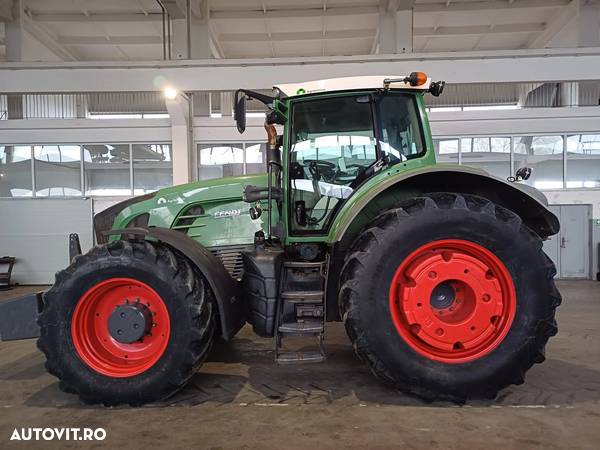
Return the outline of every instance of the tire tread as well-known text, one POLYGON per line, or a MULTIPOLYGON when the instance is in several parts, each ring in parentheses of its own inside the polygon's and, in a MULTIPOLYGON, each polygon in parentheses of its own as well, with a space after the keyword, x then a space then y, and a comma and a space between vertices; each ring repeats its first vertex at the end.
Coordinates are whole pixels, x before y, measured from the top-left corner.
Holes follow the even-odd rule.
POLYGON ((429 401, 440 400, 449 400, 461 404, 467 401, 467 395, 450 394, 432 389, 424 385, 423 380, 407 378, 399 380, 371 350, 365 333, 360 331, 359 310, 358 306, 361 301, 358 295, 356 287, 363 274, 365 255, 379 244, 379 237, 385 234, 388 228, 402 226, 402 222, 417 216, 430 209, 465 209, 490 216, 505 223, 512 228, 528 236, 529 242, 535 246, 544 265, 542 269, 546 277, 548 290, 546 294, 552 314, 539 320, 535 327, 535 334, 524 343, 516 352, 519 356, 509 370, 512 375, 506 380, 499 380, 493 385, 471 393, 473 397, 494 398, 499 390, 510 384, 523 384, 525 372, 534 364, 544 361, 544 348, 549 338, 557 333, 555 310, 561 303, 561 296, 553 280, 557 270, 549 257, 543 252, 541 238, 526 226, 518 215, 484 198, 472 195, 453 193, 433 193, 405 201, 398 207, 383 212, 369 224, 355 240, 346 257, 341 272, 339 297, 339 304, 344 324, 355 351, 359 358, 367 363, 372 373, 378 378, 397 387, 406 392, 416 394, 429 401))

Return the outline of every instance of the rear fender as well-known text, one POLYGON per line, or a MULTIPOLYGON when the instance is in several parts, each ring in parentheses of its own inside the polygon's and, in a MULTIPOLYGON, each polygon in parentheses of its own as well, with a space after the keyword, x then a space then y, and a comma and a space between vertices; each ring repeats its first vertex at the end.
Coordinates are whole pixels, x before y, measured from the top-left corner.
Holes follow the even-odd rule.
POLYGON ((120 230, 111 230, 105 235, 119 235, 124 234, 141 236, 159 241, 179 251, 189 259, 206 278, 215 296, 218 306, 223 340, 229 341, 245 323, 244 309, 239 292, 238 282, 231 277, 221 262, 207 249, 200 244, 183 233, 170 229, 154 227, 150 228, 139 227, 120 230))
POLYGON ((527 226, 543 238, 556 234, 560 228, 558 219, 547 207, 547 200, 543 193, 530 186, 511 182, 492 176, 480 169, 464 166, 439 164, 403 172, 399 169, 390 168, 383 179, 363 193, 357 192, 353 194, 338 215, 330 233, 330 242, 335 243, 347 239, 349 234, 357 233, 364 225, 365 217, 378 214, 383 208, 390 207, 405 199, 425 193, 440 192, 450 192, 477 195, 485 198, 516 213, 527 226))
POLYGON ((484 197, 495 203, 516 213, 530 229, 543 238, 556 234, 560 228, 559 220, 547 207, 547 200, 543 193, 532 187, 523 184, 510 182, 490 175, 484 171, 473 167, 445 164, 438 164, 404 171, 401 165, 393 166, 384 171, 371 184, 367 183, 350 197, 338 214, 327 239, 333 247, 333 255, 329 271, 329 279, 336 281, 328 283, 327 296, 327 316, 329 320, 340 320, 337 295, 338 295, 338 279, 347 252, 360 231, 381 212, 398 204, 402 201, 425 193, 446 192, 469 194, 484 197))

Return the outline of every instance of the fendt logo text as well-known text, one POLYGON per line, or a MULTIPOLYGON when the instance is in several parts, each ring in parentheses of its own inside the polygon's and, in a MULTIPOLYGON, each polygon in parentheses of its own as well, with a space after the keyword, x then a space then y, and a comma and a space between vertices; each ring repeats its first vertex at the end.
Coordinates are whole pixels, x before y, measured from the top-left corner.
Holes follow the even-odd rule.
POLYGON ((22 441, 41 440, 49 441, 56 440, 72 441, 93 440, 103 441, 106 437, 106 431, 102 428, 73 428, 57 427, 51 428, 29 427, 27 428, 15 428, 11 436, 10 440, 22 441))

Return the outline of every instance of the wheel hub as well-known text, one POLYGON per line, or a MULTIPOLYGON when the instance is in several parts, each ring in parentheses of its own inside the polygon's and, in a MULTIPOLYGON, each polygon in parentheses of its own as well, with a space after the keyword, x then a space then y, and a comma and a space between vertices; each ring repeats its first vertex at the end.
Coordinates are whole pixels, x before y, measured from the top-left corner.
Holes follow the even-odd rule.
POLYGON ((393 322, 400 336, 417 352, 431 359, 448 363, 460 363, 472 361, 482 357, 495 349, 508 333, 516 311, 516 294, 510 273, 498 257, 484 247, 466 240, 440 240, 423 245, 405 258, 395 273, 390 290, 390 310, 393 322))
POLYGON ((150 286, 138 280, 127 278, 109 278, 94 285, 82 295, 73 313, 71 321, 71 333, 73 344, 80 359, 93 370, 104 375, 117 378, 135 376, 149 369, 161 358, 169 342, 170 330, 170 315, 166 304, 158 293, 150 286))
POLYGON ((441 309, 447 308, 454 303, 455 299, 455 291, 450 282, 442 282, 435 287, 432 292, 430 298, 430 304, 432 308, 441 309))
POLYGON ((152 326, 152 318, 151 313, 147 306, 140 303, 139 299, 134 303, 126 302, 116 307, 113 313, 109 316, 108 325, 109 332, 112 338, 121 343, 130 344, 142 339, 144 335, 148 334, 152 326))

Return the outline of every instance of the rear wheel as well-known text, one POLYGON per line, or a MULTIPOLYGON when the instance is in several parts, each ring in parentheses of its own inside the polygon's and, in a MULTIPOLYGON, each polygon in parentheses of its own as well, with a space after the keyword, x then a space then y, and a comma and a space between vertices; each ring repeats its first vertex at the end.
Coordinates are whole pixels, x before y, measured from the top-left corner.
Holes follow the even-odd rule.
POLYGON ((118 241, 92 249, 88 254, 76 258, 68 268, 58 273, 55 284, 44 296, 44 309, 39 318, 41 335, 37 345, 46 354, 46 369, 59 378, 62 390, 77 393, 86 403, 103 403, 107 405, 126 403, 137 405, 165 398, 177 391, 194 374, 209 352, 213 339, 215 327, 215 306, 212 293, 201 274, 197 273, 185 258, 164 245, 144 241, 136 242, 118 241))
POLYGON ((543 252, 541 239, 525 226, 515 214, 483 198, 467 195, 439 193, 409 200, 377 217, 361 234, 348 254, 342 273, 340 300, 346 329, 359 356, 366 360, 375 375, 407 392, 413 393, 429 400, 442 399, 463 402, 470 398, 493 398, 502 387, 522 383, 524 374, 533 364, 544 360, 544 347, 549 337, 557 332, 553 314, 561 299, 553 283, 554 265, 543 252))

